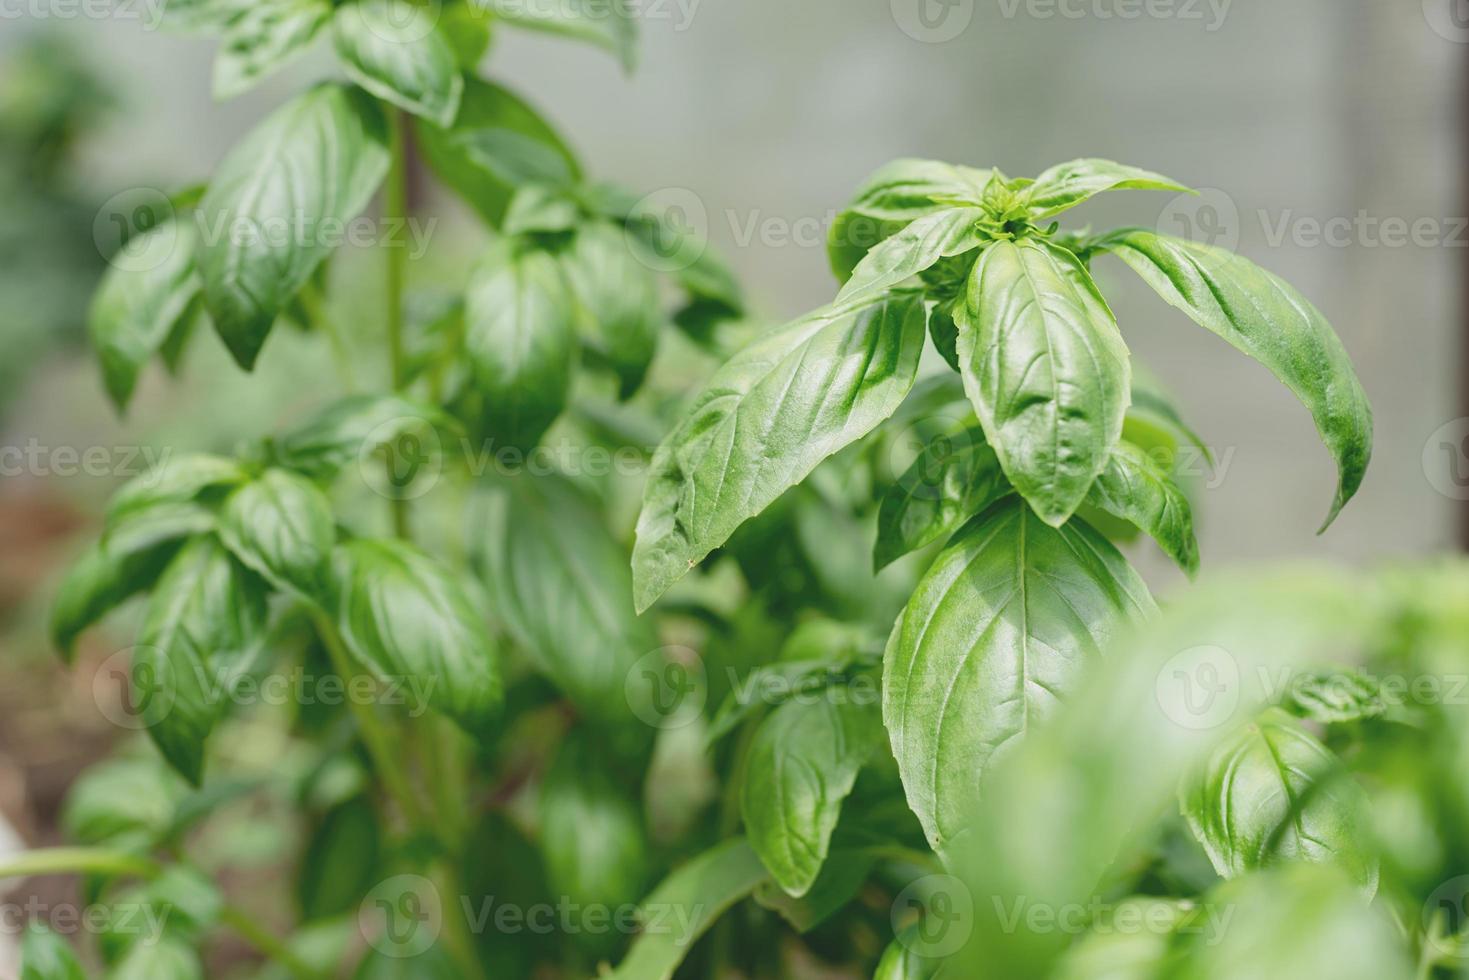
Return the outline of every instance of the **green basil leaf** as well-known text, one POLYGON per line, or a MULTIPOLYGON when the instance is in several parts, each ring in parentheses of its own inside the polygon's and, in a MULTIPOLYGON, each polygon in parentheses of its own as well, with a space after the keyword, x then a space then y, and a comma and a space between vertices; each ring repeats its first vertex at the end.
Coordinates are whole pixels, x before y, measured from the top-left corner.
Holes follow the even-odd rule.
POLYGON ((1336 668, 1300 673, 1293 676, 1286 696, 1280 706, 1296 715, 1325 725, 1349 723, 1386 716, 1390 713, 1390 699, 1384 696, 1381 682, 1377 678, 1352 668, 1336 668))
POLYGON ((295 887, 297 900, 304 920, 311 921, 332 918, 355 910, 363 898, 382 877, 379 860, 382 849, 381 833, 375 808, 367 797, 359 796, 334 807, 322 816, 313 828, 305 848, 295 887))
POLYGON ((983 773, 1033 727, 1073 696, 1088 664, 1100 657, 1110 637, 1133 619, 1155 609, 1144 584, 1112 545, 1078 519, 1054 530, 1018 500, 1002 501, 966 525, 949 543, 920 583, 890 637, 884 668, 884 716, 909 802, 935 849, 942 849, 965 824, 983 773))
POLYGON ((190 454, 183 456, 168 456, 153 469, 134 478, 120 488, 108 502, 106 521, 109 531, 134 517, 156 508, 192 502, 210 488, 230 486, 242 482, 246 477, 245 471, 236 460, 210 454, 190 454))
POLYGON ((1289 860, 1337 864, 1370 895, 1376 891, 1379 862, 1366 843, 1371 838, 1369 804, 1365 794, 1340 761, 1287 714, 1273 708, 1219 746, 1180 789, 1180 801, 1186 821, 1221 876, 1232 877, 1289 860))
POLYGON ((277 456, 282 464, 317 479, 329 479, 354 462, 366 460, 377 450, 407 437, 415 439, 421 455, 426 457, 441 449, 461 432, 456 423, 438 408, 398 395, 364 395, 350 396, 332 403, 282 437, 276 447, 277 456))
POLYGON ((689 918, 676 929, 649 930, 638 937, 621 963, 609 976, 611 980, 670 980, 699 937, 730 907, 750 894, 768 875, 757 854, 743 838, 735 838, 722 843, 680 866, 644 900, 641 907, 651 909, 668 908, 688 913, 689 918))
POLYGON ((1072 515, 1106 465, 1121 433, 1130 391, 1130 358, 1113 316, 1085 270, 1071 254, 1042 241, 1027 239, 1016 242, 997 242, 982 253, 974 268, 966 301, 954 310, 959 331, 958 352, 965 388, 1008 479, 1047 523, 1058 527, 1072 515))
POLYGON ((205 238, 199 257, 207 308, 223 341, 243 368, 251 369, 275 320, 337 244, 329 228, 349 222, 365 209, 389 168, 385 121, 379 107, 360 90, 325 84, 302 95, 265 118, 222 162, 201 204, 201 227, 205 238))
POLYGON ((139 942, 132 945, 120 963, 107 974, 107 980, 204 980, 203 966, 198 956, 191 947, 180 940, 166 936, 157 942, 139 942))
POLYGON ((659 646, 653 628, 633 612, 627 549, 612 538, 599 511, 573 485, 561 478, 521 475, 497 481, 475 496, 466 524, 474 530, 471 545, 474 566, 486 589, 496 617, 538 670, 547 675, 583 712, 596 719, 637 721, 629 713, 626 682, 639 659, 659 646))
POLYGON ((442 33, 453 50, 459 66, 464 72, 473 74, 489 50, 492 39, 492 14, 479 3, 475 2, 450 3, 443 8, 442 33))
POLYGON ((450 129, 423 120, 418 127, 419 142, 430 165, 444 183, 462 197, 490 224, 498 226, 523 174, 508 175, 497 161, 508 158, 510 167, 545 167, 545 148, 560 159, 557 170, 575 182, 582 174, 574 155, 554 129, 534 109, 506 88, 467 76, 457 119, 450 129))
POLYGON ((217 34, 224 31, 246 0, 169 0, 163 6, 159 25, 166 30, 187 33, 217 34))
POLYGON ((1001 471, 997 456, 985 440, 983 431, 976 426, 956 433, 939 435, 925 447, 917 460, 884 495, 879 508, 877 541, 874 552, 874 566, 880 570, 904 555, 920 549, 953 533, 958 527, 1013 490, 1001 471))
POLYGON ((1192 193, 1190 189, 1166 177, 1152 172, 1102 159, 1079 159, 1055 166, 1042 173, 1021 195, 1036 220, 1048 217, 1073 207, 1104 191, 1127 189, 1144 189, 1192 193))
POLYGON ((153 593, 132 658, 133 685, 139 701, 141 719, 166 760, 194 785, 201 781, 206 740, 225 707, 221 697, 231 675, 249 666, 264 650, 267 622, 266 589, 261 581, 245 569, 213 538, 199 537, 190 541, 169 564, 153 593))
POLYGON ((1124 428, 1124 437, 1148 449, 1171 442, 1175 448, 1186 443, 1197 449, 1209 463, 1213 462, 1212 452, 1200 436, 1186 421, 1161 383, 1144 367, 1134 363, 1132 389, 1132 398, 1124 428), (1140 441, 1142 431, 1148 431, 1153 438, 1140 441), (1168 437, 1163 439, 1157 438, 1160 431, 1168 437))
POLYGON ((294 473, 272 468, 235 490, 224 502, 219 515, 218 535, 238 560, 279 589, 295 592, 314 600, 324 596, 330 552, 337 536, 330 501, 312 482, 294 473))
POLYGON ((122 838, 138 839, 152 843, 162 839, 173 824, 177 807, 184 797, 185 785, 168 769, 152 758, 119 757, 89 767, 68 790, 61 817, 61 824, 70 839, 83 844, 100 845, 122 838))
MULTIPOLYGON (((573 731, 563 741, 541 787, 539 821, 548 879, 552 892, 584 907, 624 908, 635 904, 643 893, 649 871, 648 848, 639 803, 625 780, 619 780, 588 731, 573 731)), ((589 945, 604 949, 617 944, 614 936, 586 935, 589 945)))
POLYGON ((960 255, 980 247, 982 243, 976 225, 986 214, 980 208, 953 208, 919 218, 866 253, 837 297, 836 304, 841 305, 869 300, 932 267, 942 259, 960 255))
POLYGON ((333 554, 332 568, 337 601, 337 624, 347 648, 379 680, 404 684, 414 707, 429 706, 452 718, 472 734, 482 729, 497 711, 503 696, 499 659, 482 616, 454 574, 437 561, 403 541, 360 539, 339 544, 333 554))
POLYGON ((164 224, 129 242, 127 250, 112 261, 98 288, 88 316, 89 333, 98 354, 107 391, 119 410, 126 409, 143 364, 164 346, 171 332, 188 316, 202 287, 194 265, 195 234, 191 223, 174 220, 164 224))
POLYGON ((637 608, 642 612, 749 518, 761 512, 829 456, 867 434, 894 413, 913 386, 924 340, 924 306, 917 293, 896 293, 865 307, 841 309, 826 308, 771 332, 731 359, 712 379, 684 419, 659 448, 652 465, 639 521, 633 563, 637 608))
POLYGON ((636 18, 627 0, 488 0, 489 9, 506 22, 516 26, 558 34, 593 44, 612 53, 618 57, 625 71, 631 73, 636 67, 638 34, 636 18))
POLYGON ((886 164, 867 179, 850 202, 848 209, 870 217, 893 221, 909 222, 941 209, 958 205, 977 206, 984 200, 984 192, 994 172, 923 159, 900 159, 886 164))
MULTIPOLYGON (((941 975, 942 963, 919 954, 922 944, 918 937, 919 925, 915 924, 908 927, 891 941, 885 950, 873 975, 873 980, 934 980, 941 975)), ((1106 980, 1121 980, 1110 977, 1106 980)))
POLYGON ((86 980, 85 974, 73 949, 67 941, 54 933, 38 920, 32 920, 26 927, 20 950, 21 962, 20 980, 86 980))
POLYGON ((435 19, 439 8, 420 7, 405 0, 358 0, 338 7, 333 18, 335 48, 349 78, 370 93, 410 113, 426 118, 444 127, 453 125, 465 84, 454 51, 439 29, 435 19))
POLYGON ((1203 923, 1181 931, 1183 942, 1170 959, 1167 980, 1237 980, 1242 977, 1330 977, 1334 980, 1410 980, 1424 974, 1415 970, 1389 915, 1363 901, 1360 892, 1338 869, 1316 865, 1298 864, 1244 876, 1221 884, 1203 897, 1198 913, 1203 923))
MULTIPOLYGON (((571 171, 566 158, 558 147, 542 138, 506 128, 483 128, 458 132, 454 141, 473 164, 508 184, 517 186, 540 185, 557 188, 566 188, 571 182, 571 171)), ((507 224, 502 226, 507 233, 513 233, 514 229, 507 224)))
POLYGON ((221 48, 215 62, 213 88, 215 99, 224 100, 241 94, 303 52, 332 15, 332 6, 324 0, 253 0, 253 2, 235 4, 224 30, 221 48))
POLYGON ((799 897, 793 897, 772 881, 761 882, 752 896, 757 904, 778 914, 794 929, 803 935, 812 931, 854 901, 872 873, 877 863, 875 858, 860 851, 832 851, 821 872, 805 894, 799 897))
POLYGON ((1144 450, 1124 439, 1115 447, 1106 468, 1093 485, 1086 502, 1116 517, 1133 524, 1152 537, 1169 557, 1191 576, 1197 573, 1199 565, 1199 550, 1193 527, 1192 509, 1187 497, 1174 481, 1171 474, 1144 450))
POLYGON ((123 602, 152 586, 179 547, 180 539, 212 529, 214 522, 210 512, 189 504, 172 504, 141 512, 114 526, 105 539, 93 545, 73 562, 57 591, 50 625, 51 639, 66 662, 72 659, 76 638, 123 602))
POLYGON ((847 282, 864 257, 875 247, 904 228, 908 222, 875 218, 853 210, 847 210, 838 214, 828 231, 826 247, 831 270, 840 283, 847 282))
POLYGON ((155 878, 119 891, 110 897, 110 915, 103 923, 99 938, 104 958, 110 962, 125 959, 132 947, 167 942, 191 947, 201 941, 204 932, 217 923, 223 902, 219 889, 210 878, 186 865, 176 864, 167 867, 155 878))
POLYGON ((561 257, 562 267, 576 299, 585 333, 594 338, 598 349, 620 378, 622 397, 630 397, 641 385, 654 356, 663 319, 659 303, 658 283, 651 269, 634 254, 624 233, 611 225, 601 222, 582 226, 569 249, 561 257))
POLYGON ((778 707, 759 727, 752 743, 741 793, 741 810, 748 838, 777 883, 789 896, 800 897, 810 891, 822 870, 843 802, 853 789, 858 773, 878 744, 882 729, 879 705, 843 688, 829 688, 813 701, 795 700, 778 707))
POLYGON ((509 239, 494 243, 478 263, 466 296, 465 355, 470 366, 480 432, 500 445, 526 451, 533 448, 568 404, 575 350, 575 309, 556 258, 542 250, 528 249, 509 239))
POLYGON ((532 234, 559 234, 574 231, 581 216, 576 204, 557 190, 544 184, 528 183, 516 192, 505 215, 501 231, 508 236, 522 236, 532 234))
POLYGON ((1339 487, 1322 531, 1328 527, 1359 488, 1371 457, 1373 438, 1372 410, 1346 351, 1322 314, 1282 279, 1227 251, 1143 230, 1129 230, 1110 236, 1103 245, 1134 269, 1164 300, 1272 371, 1307 407, 1339 469, 1339 487))

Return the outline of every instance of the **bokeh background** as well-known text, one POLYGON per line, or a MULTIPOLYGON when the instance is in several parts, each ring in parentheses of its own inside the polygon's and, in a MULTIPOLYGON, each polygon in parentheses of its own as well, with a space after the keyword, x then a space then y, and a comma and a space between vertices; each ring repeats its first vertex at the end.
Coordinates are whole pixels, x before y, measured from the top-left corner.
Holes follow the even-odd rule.
MULTIPOLYGON (((763 317, 783 320, 827 301, 835 289, 824 254, 824 227, 863 176, 894 156, 932 157, 1029 175, 1074 156, 1102 156, 1154 169, 1206 192, 1195 200, 1145 193, 1109 195, 1074 213, 1078 222, 1142 224, 1231 246, 1295 283, 1329 316, 1356 362, 1377 411, 1377 455, 1362 492, 1326 537, 1314 536, 1331 496, 1335 474, 1305 412, 1266 371, 1174 314, 1110 259, 1098 266, 1132 348, 1169 386, 1220 462, 1201 478, 1200 538, 1207 564, 1303 557, 1356 562, 1454 549, 1469 493, 1469 422, 1461 389, 1465 327, 1459 281, 1469 262, 1463 171, 1464 66, 1469 60, 1469 4, 1447 0, 643 0, 642 66, 628 78, 606 54, 551 38, 501 31, 486 66, 556 120, 596 175, 636 189, 678 196, 735 268, 763 317)), ((111 196, 135 188, 173 189, 204 178, 241 133, 304 83, 335 70, 322 49, 235 101, 216 105, 208 86, 214 43, 150 29, 151 0, 89 5, 63 0, 0 0, 0 446, 0 751, 0 837, 45 838, 61 787, 115 733, 86 720, 95 706, 48 666, 43 626, 49 589, 110 493, 149 448, 227 448, 330 394, 331 366, 309 341, 277 332, 254 380, 237 372, 212 337, 196 345, 180 379, 152 367, 126 421, 111 412, 85 341, 83 314, 109 238, 96 219, 111 196)), ((424 212, 441 215, 420 278, 458 283, 484 232, 448 195, 424 201, 424 212)), ((348 255, 345 276, 360 276, 366 288, 345 290, 344 324, 366 334, 377 328, 375 266, 348 255)), ((1140 557, 1150 578, 1172 575, 1150 551, 1140 557)))

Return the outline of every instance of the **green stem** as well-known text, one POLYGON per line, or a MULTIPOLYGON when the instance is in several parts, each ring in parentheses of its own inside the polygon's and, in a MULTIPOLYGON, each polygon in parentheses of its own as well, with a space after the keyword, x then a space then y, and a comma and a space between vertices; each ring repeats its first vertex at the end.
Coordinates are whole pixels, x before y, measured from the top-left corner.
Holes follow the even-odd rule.
POLYGON ((161 866, 147 858, 102 848, 62 847, 37 850, 22 853, 0 863, 0 880, 41 875, 87 873, 153 878, 161 872, 161 866))
MULTIPOLYGON (((387 340, 391 389, 400 393, 407 385, 404 346, 404 303, 407 255, 402 241, 385 241, 386 259, 385 280, 386 294, 387 340)), ((408 174, 405 130, 406 126, 402 112, 395 110, 390 112, 390 136, 391 164, 385 187, 382 212, 384 228, 395 222, 406 222, 408 215, 408 174)), ((407 501, 396 496, 391 501, 394 534, 406 540, 409 536, 407 501)), ((389 486, 393 474, 389 471, 389 486)))
POLYGON ((302 960, 282 942, 262 927, 243 911, 233 906, 227 905, 220 909, 220 921, 238 934, 258 951, 277 962, 300 980, 323 980, 325 975, 302 960))
MULTIPOLYGON (((430 825, 408 778, 391 749, 392 741, 371 705, 362 703, 357 698, 349 698, 349 703, 357 721, 359 732, 376 769, 390 795, 395 799, 409 824, 416 830, 427 829, 430 825)), ((336 671, 349 687, 355 678, 360 675, 344 647, 335 627, 323 612, 315 611, 316 627, 336 671)))

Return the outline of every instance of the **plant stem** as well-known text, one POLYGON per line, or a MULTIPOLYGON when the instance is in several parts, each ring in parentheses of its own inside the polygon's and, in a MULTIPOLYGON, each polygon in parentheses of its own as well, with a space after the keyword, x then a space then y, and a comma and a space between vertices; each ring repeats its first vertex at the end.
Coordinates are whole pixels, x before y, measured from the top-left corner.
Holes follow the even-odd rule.
POLYGON ((322 980, 324 975, 302 960, 282 942, 262 927, 243 911, 231 905, 226 905, 219 910, 220 921, 228 926, 261 953, 279 963, 300 980, 322 980))
POLYGON ((62 847, 30 851, 22 853, 0 863, 0 880, 54 874, 93 873, 149 878, 155 877, 163 870, 157 863, 147 858, 101 848, 62 847))
MULTIPOLYGON (((386 319, 390 385, 394 392, 400 392, 407 386, 404 347, 404 301, 407 257, 403 242, 385 241, 386 259, 385 282, 386 319)), ((408 175, 405 131, 406 123, 400 110, 389 112, 391 161, 384 194, 382 213, 384 228, 395 222, 406 222, 408 215, 408 175)), ((391 501, 394 533, 401 538, 409 538, 407 501, 395 495, 391 501)), ((388 485, 393 486, 391 470, 388 485)))
MULTIPOLYGON (((415 830, 429 828, 429 824, 412 786, 391 749, 391 740, 371 706, 349 697, 348 702, 356 718, 360 735, 386 788, 402 810, 405 818, 415 830)), ((334 669, 348 686, 360 674, 345 650, 335 627, 323 612, 317 610, 314 614, 317 630, 329 655, 334 669)))

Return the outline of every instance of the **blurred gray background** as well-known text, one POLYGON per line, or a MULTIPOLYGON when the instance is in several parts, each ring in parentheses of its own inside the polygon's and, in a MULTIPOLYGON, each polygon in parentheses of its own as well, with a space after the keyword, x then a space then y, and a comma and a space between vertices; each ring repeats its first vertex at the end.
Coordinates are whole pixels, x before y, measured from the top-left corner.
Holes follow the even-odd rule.
MULTIPOLYGON (((821 247, 825 223, 867 173, 894 156, 934 157, 1028 175, 1073 156, 1104 156, 1156 170, 1209 192, 1190 203, 1151 193, 1114 194, 1073 214, 1078 222, 1142 224, 1223 241, 1298 285, 1332 319, 1357 363, 1377 410, 1377 455, 1361 495, 1326 538, 1313 536, 1331 498, 1335 474, 1303 408, 1260 367, 1171 312, 1118 263, 1103 259, 1098 269, 1134 351, 1173 387, 1187 415, 1221 459, 1199 508, 1206 562, 1299 556, 1359 559, 1452 548, 1459 502, 1424 474, 1423 451, 1432 433, 1458 416, 1459 278, 1469 234, 1462 226, 1460 65, 1469 55, 1469 31, 1456 28, 1448 0, 924 0, 645 0, 641 69, 628 79, 604 53, 550 38, 502 29, 483 71, 516 87, 563 128, 595 174, 643 190, 690 188, 703 204, 711 238, 735 264, 762 315, 784 319, 827 301, 835 289, 821 247), (1398 240, 1393 222, 1415 227, 1417 242, 1398 240)), ((84 169, 99 195, 128 185, 201 179, 250 124, 304 82, 333 69, 322 51, 237 101, 216 106, 208 94, 212 42, 145 30, 137 18, 114 17, 49 24, 78 38, 125 106, 85 148, 84 169)), ((107 415, 91 364, 50 364, 6 426, 7 442, 107 415)), ((245 383, 227 380, 215 391, 214 408, 257 430, 245 383)), ((0 57, 36 19, 0 21, 0 57)))

